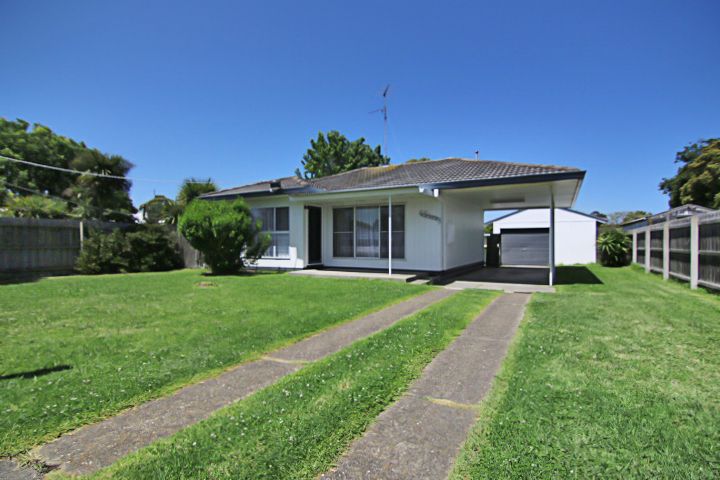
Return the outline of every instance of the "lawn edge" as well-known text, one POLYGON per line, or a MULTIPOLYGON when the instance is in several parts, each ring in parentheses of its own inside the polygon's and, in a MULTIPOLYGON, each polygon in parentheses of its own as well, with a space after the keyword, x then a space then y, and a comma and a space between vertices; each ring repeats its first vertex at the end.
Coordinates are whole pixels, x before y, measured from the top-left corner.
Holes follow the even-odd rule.
POLYGON ((498 410, 508 391, 510 380, 517 369, 517 352, 525 337, 527 326, 534 320, 531 307, 536 295, 555 295, 547 293, 537 292, 532 294, 520 324, 508 346, 508 350, 498 373, 493 380, 491 387, 485 397, 476 407, 476 421, 470 430, 466 439, 461 445, 459 455, 455 458, 447 480, 467 480, 472 479, 469 472, 463 470, 467 464, 471 464, 471 460, 477 453, 465 449, 472 443, 473 445, 484 446, 487 442, 487 429, 498 410))

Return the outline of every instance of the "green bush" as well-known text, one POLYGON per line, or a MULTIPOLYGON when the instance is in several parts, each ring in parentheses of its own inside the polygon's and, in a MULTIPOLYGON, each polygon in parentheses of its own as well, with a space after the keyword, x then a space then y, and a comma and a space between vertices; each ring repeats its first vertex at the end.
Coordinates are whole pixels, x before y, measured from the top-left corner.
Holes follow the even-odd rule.
POLYGON ((597 242, 601 265, 612 267, 624 266, 629 264, 629 254, 631 246, 631 242, 628 236, 622 230, 614 229, 606 232, 600 235, 597 242))
POLYGON ((175 234, 170 231, 165 227, 157 225, 138 225, 125 230, 116 229, 109 233, 93 230, 84 242, 83 249, 76 262, 76 268, 80 273, 91 274, 137 272, 164 271, 181 268, 183 264, 175 234))
POLYGON ((271 239, 269 235, 261 232, 259 222, 253 220, 249 209, 242 199, 231 201, 194 200, 186 208, 179 220, 179 230, 195 249, 203 253, 204 259, 213 274, 230 274, 239 272, 249 264, 255 263, 269 247, 271 239))

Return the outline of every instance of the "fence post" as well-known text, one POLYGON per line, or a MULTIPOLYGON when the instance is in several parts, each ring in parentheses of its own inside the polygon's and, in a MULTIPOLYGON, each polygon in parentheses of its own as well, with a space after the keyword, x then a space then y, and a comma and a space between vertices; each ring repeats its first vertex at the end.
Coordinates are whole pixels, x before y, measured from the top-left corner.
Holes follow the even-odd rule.
POLYGON ((79 222, 79 241, 80 251, 82 252, 84 244, 84 229, 83 222, 82 218, 79 222))
POLYGON ((670 227, 668 222, 666 221, 663 226, 663 241, 662 245, 663 251, 662 250, 663 256, 663 277, 665 280, 669 279, 670 261, 670 227))
POLYGON ((690 289, 698 289, 699 269, 699 220, 697 216, 691 216, 690 233, 690 289))
POLYGON ((651 257, 652 250, 651 245, 651 235, 649 225, 644 232, 645 238, 645 250, 644 265, 646 273, 650 273, 651 257))
POLYGON ((637 232, 633 230, 632 235, 632 262, 633 264, 637 263, 637 232))

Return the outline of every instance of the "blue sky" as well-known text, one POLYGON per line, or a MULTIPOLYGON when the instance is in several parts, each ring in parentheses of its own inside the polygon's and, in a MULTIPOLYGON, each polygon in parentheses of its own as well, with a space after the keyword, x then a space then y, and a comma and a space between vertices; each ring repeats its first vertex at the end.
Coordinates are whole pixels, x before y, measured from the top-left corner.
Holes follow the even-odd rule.
MULTIPOLYGON (((133 177, 176 180, 189 176, 210 176, 224 187, 292 174, 317 131, 338 130, 353 139, 363 135, 371 145, 382 144, 382 118, 367 112, 380 107, 382 87, 391 83, 389 153, 395 163, 415 157, 473 157, 476 149, 484 159, 577 166, 589 171, 576 208, 587 211, 648 210, 656 212, 666 208, 667 200, 656 188, 661 178, 675 173, 674 153, 695 139, 720 136, 720 27, 720 1, 599 1, 289 2, 35 1, 5 0, 0 5, 3 27, 0 31, 0 116, 38 122, 102 150, 122 155, 134 163, 133 177)), ((136 205, 150 198, 154 192, 174 196, 178 184, 137 181, 131 192, 136 205)))

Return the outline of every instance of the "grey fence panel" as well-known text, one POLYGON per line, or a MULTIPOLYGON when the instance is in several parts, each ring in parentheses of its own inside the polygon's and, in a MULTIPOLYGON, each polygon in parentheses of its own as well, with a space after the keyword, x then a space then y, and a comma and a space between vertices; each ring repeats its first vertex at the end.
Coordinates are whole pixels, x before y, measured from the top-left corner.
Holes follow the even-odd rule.
POLYGON ((60 220, 13 218, 0 218, 0 272, 8 273, 19 272, 39 272, 58 273, 71 272, 80 249, 80 235, 79 222, 72 220, 60 220))
POLYGON ((644 232, 637 233, 637 254, 636 258, 638 264, 644 265, 645 261, 645 236, 644 232))
POLYGON ((713 287, 720 286, 720 223, 707 223, 699 225, 699 263, 698 282, 703 285, 713 287))
POLYGON ((633 233, 636 237, 635 263, 645 266, 646 271, 661 272, 665 275, 689 282, 692 289, 700 285, 708 288, 720 290, 720 211, 717 211, 689 218, 677 219, 664 223, 650 225, 636 229, 633 233), (646 245, 646 235, 649 231, 650 245, 646 245), (644 263, 649 254, 649 264, 644 263), (666 245, 670 249, 665 256, 666 245))
POLYGON ((690 278, 690 226, 682 226, 675 228, 670 228, 669 233, 670 237, 669 241, 670 245, 670 260, 669 271, 670 275, 686 280, 690 278))
POLYGON ((192 247, 187 239, 178 233, 177 238, 184 264, 185 268, 198 268, 204 266, 204 262, 201 253, 197 250, 192 247))
POLYGON ((650 235, 650 269, 657 271, 662 272, 663 266, 663 230, 652 230, 650 235))

